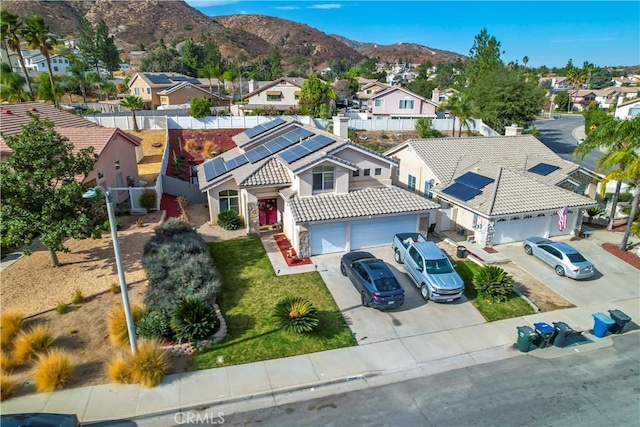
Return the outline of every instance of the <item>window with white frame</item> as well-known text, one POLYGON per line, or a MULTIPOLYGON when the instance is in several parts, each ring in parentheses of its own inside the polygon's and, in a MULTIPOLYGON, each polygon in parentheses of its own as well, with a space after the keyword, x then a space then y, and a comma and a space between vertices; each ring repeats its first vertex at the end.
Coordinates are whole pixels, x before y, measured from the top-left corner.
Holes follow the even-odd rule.
POLYGON ((319 166, 313 168, 313 190, 330 190, 334 188, 334 167, 330 166, 319 166))
POLYGON ((416 187, 416 177, 410 174, 408 176, 408 189, 412 191, 415 191, 416 187))
POLYGON ((53 58, 52 61, 52 63, 57 63, 57 59, 55 58, 53 58))
POLYGON ((140 88, 136 87, 134 89, 134 93, 135 95, 139 95, 140 93, 140 88))
POLYGON ((433 195, 432 191, 431 193, 432 186, 433 188, 434 180, 432 179, 430 180, 425 181, 424 192, 424 194, 425 198, 430 199, 432 199, 433 195))
POLYGON ((146 90, 147 94, 151 94, 151 90, 150 87, 147 87, 146 90))
POLYGON ((399 109, 413 109, 414 107, 414 100, 409 98, 404 98, 406 99, 399 100, 399 109))
POLYGON ((376 99, 374 102, 374 106, 377 107, 384 107, 384 99, 376 99))
POLYGON ((219 212, 230 210, 234 211, 239 213, 239 205, 238 190, 223 190, 218 193, 219 207, 219 212))

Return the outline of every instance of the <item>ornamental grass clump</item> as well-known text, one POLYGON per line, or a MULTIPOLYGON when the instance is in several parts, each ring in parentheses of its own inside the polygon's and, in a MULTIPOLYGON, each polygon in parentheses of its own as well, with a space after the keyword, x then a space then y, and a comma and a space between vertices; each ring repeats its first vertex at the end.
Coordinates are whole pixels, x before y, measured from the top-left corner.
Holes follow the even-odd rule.
POLYGON ((50 329, 43 325, 38 325, 20 333, 16 338, 14 344, 14 355, 16 360, 21 363, 32 360, 36 355, 45 352, 52 345, 54 338, 50 329))
POLYGON ((131 356, 129 364, 132 381, 146 387, 154 387, 160 384, 164 378, 168 369, 169 365, 167 352, 161 348, 161 344, 159 340, 149 340, 143 339, 138 342, 138 346, 136 354, 131 356))
POLYGON ((24 317, 21 313, 14 311, 5 311, 0 316, 0 346, 3 348, 7 348, 11 346, 15 338, 22 329, 24 321, 24 317))
POLYGON ((0 401, 3 401, 12 396, 17 385, 17 382, 10 376, 4 373, 0 374, 0 401))
POLYGON ((513 291, 513 285, 514 281, 512 277, 505 272, 502 268, 490 265, 485 265, 476 272, 473 277, 473 284, 478 292, 478 294, 487 299, 499 302, 507 300, 513 291))
POLYGON ((316 308, 308 301, 300 297, 286 297, 279 302, 276 306, 273 315, 276 319, 282 329, 299 333, 310 332, 318 326, 319 322, 316 308))
MULTIPOLYGON (((125 347, 130 344, 126 317, 123 307, 121 305, 117 305, 107 314, 107 326, 110 339, 113 344, 118 347, 125 347)), ((130 307, 134 325, 137 324, 144 314, 144 309, 134 305, 130 307)))
POLYGON ((62 389, 72 380, 74 368, 70 354, 60 349, 53 349, 46 353, 39 356, 34 369, 34 379, 37 392, 50 392, 62 389))
POLYGON ((132 383, 131 372, 129 364, 131 364, 129 360, 122 357, 123 356, 118 356, 110 362, 107 368, 107 374, 110 380, 115 383, 122 384, 128 384, 132 383))

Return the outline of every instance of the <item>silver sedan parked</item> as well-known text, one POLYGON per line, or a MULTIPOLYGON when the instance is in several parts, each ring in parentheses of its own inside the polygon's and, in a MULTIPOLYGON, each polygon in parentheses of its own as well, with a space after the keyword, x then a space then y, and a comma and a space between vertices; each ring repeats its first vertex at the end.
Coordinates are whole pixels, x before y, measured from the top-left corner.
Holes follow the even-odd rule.
POLYGON ((545 238, 539 237, 531 237, 524 240, 523 244, 525 252, 529 255, 533 255, 545 262, 554 268, 556 273, 560 276, 565 276, 575 279, 584 279, 593 276, 594 272, 594 265, 583 256, 578 250, 563 242, 555 242, 545 238))

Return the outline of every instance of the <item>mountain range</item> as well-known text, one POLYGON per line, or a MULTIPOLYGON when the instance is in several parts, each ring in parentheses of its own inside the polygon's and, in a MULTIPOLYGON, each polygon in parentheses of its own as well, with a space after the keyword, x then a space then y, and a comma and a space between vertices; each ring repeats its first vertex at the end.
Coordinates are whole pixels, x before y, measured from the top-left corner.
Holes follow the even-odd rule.
POLYGON ((114 36, 117 45, 125 54, 143 47, 148 50, 157 46, 161 39, 167 44, 174 42, 178 43, 188 38, 198 39, 201 33, 208 33, 219 46, 223 57, 231 59, 265 58, 277 46, 286 69, 301 68, 317 70, 335 58, 344 58, 357 63, 368 57, 391 63, 420 63, 428 59, 435 64, 442 62, 453 62, 464 55, 410 43, 383 45, 354 41, 338 35, 329 35, 309 26, 275 17, 260 15, 207 16, 183 1, 138 0, 134 1, 105 0, 26 1, 3 0, 2 7, 24 18, 36 14, 42 15, 52 32, 62 37, 78 35, 82 16, 94 25, 102 18, 114 36))

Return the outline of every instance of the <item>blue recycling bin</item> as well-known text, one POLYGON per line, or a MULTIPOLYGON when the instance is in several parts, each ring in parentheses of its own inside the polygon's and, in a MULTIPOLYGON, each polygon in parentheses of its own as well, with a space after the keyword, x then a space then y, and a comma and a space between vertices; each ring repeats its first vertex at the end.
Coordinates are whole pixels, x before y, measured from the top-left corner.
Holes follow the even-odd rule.
POLYGON ((592 314, 594 321, 593 333, 595 337, 601 338, 605 336, 610 329, 616 322, 608 316, 602 313, 598 312, 599 313, 592 314))
POLYGON ((555 337, 555 328, 552 326, 544 322, 537 322, 539 323, 534 323, 535 331, 537 335, 537 339, 533 343, 539 348, 545 348, 551 346, 555 337))

